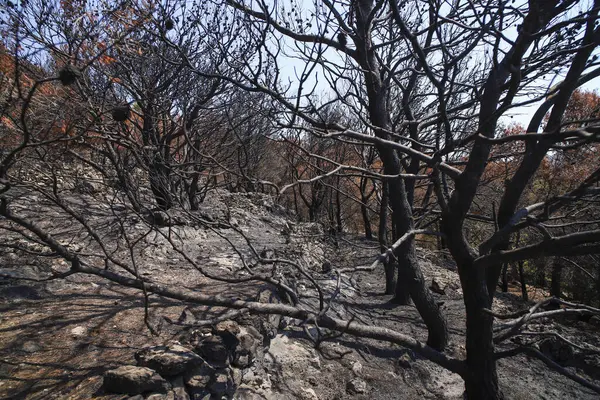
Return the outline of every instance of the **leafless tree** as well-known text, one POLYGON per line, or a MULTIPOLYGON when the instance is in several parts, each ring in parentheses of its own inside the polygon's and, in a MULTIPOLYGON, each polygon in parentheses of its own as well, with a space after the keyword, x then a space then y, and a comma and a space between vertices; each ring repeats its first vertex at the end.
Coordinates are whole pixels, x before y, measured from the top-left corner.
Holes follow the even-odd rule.
POLYGON ((306 11, 298 4, 287 5, 231 1, 226 2, 248 19, 248 29, 273 39, 268 45, 261 41, 258 46, 266 52, 283 47, 286 41, 294 43, 297 57, 305 61, 304 71, 298 75, 295 93, 284 92, 278 86, 265 86, 256 78, 260 72, 243 75, 238 83, 266 91, 284 105, 291 115, 290 126, 299 118, 310 123, 316 136, 368 142, 377 148, 386 175, 399 177, 388 181, 393 226, 401 238, 393 248, 400 267, 397 289, 398 297, 409 292, 430 330, 429 345, 442 349, 446 341, 443 319, 424 285, 414 251, 414 226, 412 210, 414 175, 424 166, 431 169, 430 175, 441 216, 441 230, 450 251, 459 268, 467 312, 467 392, 470 398, 499 398, 493 342, 491 306, 503 263, 550 254, 584 254, 597 252, 598 231, 594 229, 569 235, 555 236, 543 229, 539 242, 510 250, 510 238, 513 233, 537 224, 572 200, 595 194, 598 171, 584 178, 578 188, 557 198, 517 210, 524 190, 546 156, 574 138, 573 147, 597 140, 596 128, 590 126, 578 131, 563 128, 562 116, 573 90, 599 74, 592 56, 598 43, 596 27, 598 6, 595 2, 553 1, 515 5, 511 3, 461 2, 445 5, 429 2, 366 1, 317 3, 306 11), (493 147, 508 140, 525 141, 526 149, 518 168, 507 181, 496 215, 491 217, 499 229, 477 246, 467 241, 465 229, 493 147), (343 125, 323 123, 319 117, 319 107, 299 90, 311 84, 315 69, 325 76, 337 100, 353 110, 371 130, 372 134, 354 131, 343 125), (533 103, 544 100, 530 122, 526 134, 506 139, 496 139, 498 120, 513 108, 533 103), (420 119, 414 116, 410 107, 421 98, 432 104, 420 119), (402 121, 394 125, 392 101, 401 101, 402 121), (543 117, 552 108, 544 132, 538 133, 543 117), (546 74, 555 77, 550 85, 539 87, 546 74))
MULTIPOLYGON (((5 45, 14 69, 2 107, 3 136, 7 130, 18 139, 5 144, 0 162, 0 229, 39 246, 36 255, 63 258, 70 266, 43 279, 59 279, 75 274, 88 274, 149 293, 191 303, 288 316, 341 333, 382 340, 405 346, 463 377, 468 398, 501 399, 495 360, 526 351, 575 380, 600 393, 599 387, 557 366, 529 348, 518 347, 498 354, 494 346, 521 332, 529 321, 560 314, 600 314, 597 308, 564 302, 560 310, 540 311, 545 301, 520 314, 504 316, 491 309, 502 265, 545 256, 578 256, 599 253, 600 234, 594 221, 578 220, 585 228, 567 234, 543 224, 576 202, 597 201, 600 170, 596 167, 567 192, 533 204, 522 204, 525 190, 544 159, 562 151, 599 141, 596 119, 575 130, 562 118, 573 91, 600 74, 593 56, 600 39, 598 22, 599 1, 531 1, 527 3, 460 1, 449 4, 433 1, 319 1, 306 11, 300 5, 228 0, 182 10, 172 3, 130 6, 134 21, 104 37, 104 48, 89 46, 107 26, 122 15, 121 5, 103 13, 104 24, 94 21, 80 28, 71 20, 55 20, 57 5, 36 2, 11 11, 9 24, 13 34, 5 45), (227 223, 232 235, 241 240, 250 257, 239 252, 239 267, 230 274, 217 274, 191 258, 171 228, 159 229, 156 220, 147 221, 147 232, 140 234, 128 230, 128 217, 147 218, 141 211, 154 201, 164 210, 174 207, 171 158, 181 149, 172 140, 179 137, 188 150, 176 174, 196 180, 206 157, 225 172, 284 191, 302 184, 296 181, 284 186, 249 176, 243 160, 232 165, 216 157, 196 141, 203 102, 223 86, 261 95, 260 110, 267 110, 266 126, 310 135, 310 141, 374 148, 383 166, 382 174, 336 159, 308 150, 306 162, 323 161, 309 180, 325 185, 328 178, 355 171, 381 179, 380 241, 390 203, 394 243, 381 242, 385 249, 372 265, 373 270, 382 262, 397 265, 396 300, 405 303, 411 297, 429 330, 427 345, 400 333, 332 317, 322 290, 301 262, 260 254, 242 231, 227 223), (138 271, 135 252, 152 231, 205 278, 232 284, 265 283, 281 291, 290 304, 268 304, 210 295, 145 279, 138 271), (448 341, 446 322, 426 284, 417 260, 415 238, 419 234, 442 235, 458 267, 467 315, 466 360, 459 360, 442 353, 448 341), (69 172, 52 146, 57 145, 104 176, 127 177, 128 167, 117 154, 107 166, 97 165, 87 151, 100 144, 106 152, 128 150, 152 193, 125 184, 125 191, 113 188, 100 196, 110 213, 117 241, 108 244, 105 225, 90 222, 80 204, 65 197, 62 185, 69 172), (514 155, 519 165, 506 181, 496 213, 478 216, 473 206, 485 183, 482 178, 496 148, 509 142, 524 143, 524 152, 514 155), (62 119, 35 119, 37 100, 66 87, 85 107, 61 135, 48 136, 62 119), (45 198, 52 210, 81 231, 89 251, 71 245, 61 229, 27 216, 22 202, 33 192, 45 198), (499 120, 514 108, 541 102, 525 134, 503 137, 498 134, 499 120), (311 282, 319 296, 315 308, 300 303, 298 293, 281 273, 283 265, 311 282), (415 200, 420 180, 436 200, 416 212, 415 200), (148 48, 139 59, 119 54, 118 48, 139 42, 148 48), (351 115, 352 124, 326 118, 332 103, 351 115), (122 92, 106 90, 115 84, 98 76, 114 67, 122 92), (466 231, 472 220, 491 224, 480 235, 470 236, 466 231), (57 68, 41 68, 40 56, 65 57, 57 68), (302 61, 298 71, 284 75, 290 58, 302 61), (324 79, 330 98, 313 94, 324 79), (23 167, 36 171, 35 180, 26 180, 20 172, 23 167), (157 73, 147 77, 136 63, 144 62, 157 73), (535 242, 513 240, 522 231, 533 235, 535 242), (113 114, 119 100, 130 105, 122 115, 113 114), (199 51, 201 39, 214 47, 199 51), (218 61, 206 68, 202 56, 218 61), (494 318, 511 320, 494 328, 494 318), (428 229, 439 220, 441 233, 428 229), (178 85, 181 71, 186 71, 183 87, 178 85), (543 117, 550 111, 549 119, 540 133, 543 117), (141 149, 133 132, 141 131, 141 149), (207 85, 190 83, 201 77, 207 85), (85 151, 74 145, 83 139, 85 151), (34 44, 24 51, 22 43, 34 44), (164 88, 156 79, 165 78, 164 88), (176 17, 187 18, 178 25, 176 17), (193 88, 198 92, 178 93, 193 88)), ((244 116, 216 113, 202 121, 224 124, 215 144, 232 139, 248 148, 243 133, 253 131, 244 116)), ((216 223, 184 209, 186 218, 209 229, 216 223)))

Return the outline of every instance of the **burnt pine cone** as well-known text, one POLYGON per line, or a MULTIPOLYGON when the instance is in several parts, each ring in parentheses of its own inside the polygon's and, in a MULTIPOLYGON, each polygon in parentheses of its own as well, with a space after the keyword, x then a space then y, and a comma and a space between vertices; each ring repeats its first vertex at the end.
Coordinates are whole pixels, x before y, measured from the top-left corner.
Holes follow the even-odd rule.
POLYGON ((75 67, 71 65, 64 66, 59 72, 59 80, 64 86, 68 86, 74 83, 81 75, 80 71, 75 67))
POLYGON ((115 121, 119 122, 123 122, 128 119, 128 118, 130 114, 130 109, 128 105, 122 105, 115 107, 112 111, 112 117, 115 121))

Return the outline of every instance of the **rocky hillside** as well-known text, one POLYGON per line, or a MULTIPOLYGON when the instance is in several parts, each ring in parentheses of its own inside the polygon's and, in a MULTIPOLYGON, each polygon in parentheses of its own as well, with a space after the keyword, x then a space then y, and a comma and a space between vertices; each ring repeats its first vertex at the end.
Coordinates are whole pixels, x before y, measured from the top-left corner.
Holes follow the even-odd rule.
MULTIPOLYGON (((143 293, 88 276, 72 275, 60 280, 34 282, 17 278, 37 278, 67 270, 66 262, 55 255, 35 256, 36 245, 15 236, 4 237, 0 258, 0 397, 8 399, 201 399, 216 398, 261 399, 462 399, 463 379, 403 348, 376 341, 344 335, 334 335, 309 323, 273 316, 254 316, 243 312, 184 304, 152 295, 145 299, 143 293)), ((196 222, 186 212, 158 212, 141 217, 130 213, 124 205, 102 206, 92 188, 85 193, 66 197, 72 209, 85 210, 86 222, 95 226, 116 257, 133 257, 140 274, 149 281, 185 287, 207 294, 269 302, 286 302, 284 294, 271 292, 267 284, 215 282, 204 275, 245 277, 248 273, 243 263, 252 263, 254 251, 268 258, 289 260, 302 266, 304 274, 293 268, 281 268, 279 277, 298 293, 300 303, 309 308, 317 306, 320 296, 316 282, 333 315, 375 326, 383 326, 425 340, 426 330, 413 306, 393 306, 383 294, 383 270, 366 271, 377 255, 378 245, 348 234, 332 238, 317 224, 294 223, 292 217, 266 194, 213 191, 195 214, 196 222), (133 256, 123 244, 125 240, 135 241, 133 256)), ((520 356, 500 361, 500 382, 510 399, 596 399, 595 393, 548 369, 539 361, 520 356)), ((420 255, 427 281, 435 281, 436 295, 449 320, 452 342, 447 351, 454 357, 464 357, 464 311, 459 282, 452 264, 423 249, 420 255)), ((65 244, 92 254, 98 250, 87 232, 79 229, 54 206, 35 193, 20 192, 15 211, 54 231, 65 244)), ((562 365, 596 382, 600 379, 599 357, 576 347, 565 346, 540 335, 538 347, 562 365)), ((532 331, 554 330, 575 343, 586 342, 599 346, 597 319, 586 322, 541 320, 528 328, 532 331)), ((514 295, 506 294, 498 297, 495 311, 508 312, 526 307, 514 295)))

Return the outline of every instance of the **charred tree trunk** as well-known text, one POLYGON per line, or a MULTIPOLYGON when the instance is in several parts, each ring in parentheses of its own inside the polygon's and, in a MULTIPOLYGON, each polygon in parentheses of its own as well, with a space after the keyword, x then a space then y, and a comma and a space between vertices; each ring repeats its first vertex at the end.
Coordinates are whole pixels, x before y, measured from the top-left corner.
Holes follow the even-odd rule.
POLYGON ((165 211, 169 209, 173 206, 173 200, 170 188, 170 172, 168 167, 163 160, 155 158, 162 156, 154 154, 154 159, 150 164, 149 177, 151 189, 158 207, 162 210, 165 211))
POLYGON ((337 189, 335 192, 336 218, 337 232, 342 234, 343 230, 343 225, 341 209, 342 208, 341 204, 340 187, 340 179, 338 176, 337 181, 337 189))
POLYGON ((508 268, 509 264, 507 263, 506 262, 503 266, 502 271, 502 292, 506 293, 507 291, 508 293, 508 268))
POLYGON ((370 220, 369 211, 367 206, 369 198, 366 193, 368 181, 368 178, 361 176, 360 185, 361 202, 360 206, 361 210, 361 214, 363 221, 365 236, 366 239, 371 240, 373 239, 373 234, 370 220))
MULTIPOLYGON (((389 195, 388 186, 386 180, 382 180, 382 186, 381 201, 380 205, 378 234, 381 253, 386 252, 388 247, 387 238, 388 200, 389 195)), ((383 264, 385 275, 385 294, 387 295, 394 294, 395 290, 395 266, 392 260, 385 260, 383 264)))
POLYGON ((551 296, 553 296, 557 298, 561 298, 561 278, 563 266, 558 259, 554 259, 551 275, 551 283, 550 292, 551 296))
MULTIPOLYGON (((393 252, 398 264, 398 278, 396 284, 395 299, 402 300, 401 296, 405 296, 407 291, 428 328, 428 336, 427 345, 439 350, 444 349, 448 341, 448 333, 446 321, 433 295, 426 285, 425 280, 419 265, 416 252, 416 244, 413 235, 393 252), (398 285, 404 285, 399 290, 398 285)), ((414 230, 414 224, 410 205, 407 200, 403 180, 399 178, 390 182, 389 192, 390 196, 389 200, 392 207, 392 226, 403 234, 414 230)), ((383 149, 379 150, 385 155, 384 159, 389 159, 386 168, 386 174, 393 175, 398 173, 399 165, 394 163, 392 157, 398 162, 397 158, 393 152, 385 154, 383 149), (389 165, 397 172, 393 173, 387 169, 389 165)), ((389 147, 385 150, 390 151, 389 147)))
POLYGON ((527 288, 524 271, 524 264, 523 260, 518 262, 519 276, 521 287, 522 297, 524 301, 528 301, 528 295, 527 288))
MULTIPOLYGON (((394 297, 391 301, 396 304, 401 305, 406 305, 410 304, 410 274, 407 270, 407 265, 400 262, 400 257, 396 254, 394 254, 394 265, 396 265, 397 271, 394 297)), ((392 211, 392 242, 395 243, 402 235, 404 233, 398 225, 398 219, 394 219, 394 211, 392 211)))
POLYGON ((534 278, 535 285, 542 288, 546 288, 547 284, 546 277, 545 265, 536 265, 536 268, 534 278))
POLYGON ((470 400, 488 399, 495 400, 504 398, 498 386, 498 379, 494 354, 493 331, 493 316, 484 310, 490 309, 494 298, 488 294, 487 278, 486 269, 473 263, 477 256, 470 249, 462 233, 462 227, 457 213, 444 213, 441 223, 442 232, 448 237, 448 247, 457 264, 460 278, 463 289, 466 314, 466 328, 467 374, 463 377, 465 381, 466 398, 470 400))
POLYGON ((364 230, 365 238, 369 240, 373 240, 373 233, 369 216, 368 209, 364 204, 361 204, 361 213, 363 221, 364 230))
POLYGON ((466 291, 464 300, 466 308, 467 319, 466 340, 467 359, 466 361, 468 372, 465 380, 466 398, 470 400, 488 399, 493 400, 505 399, 498 385, 498 378, 494 354, 493 333, 493 317, 483 310, 491 307, 491 300, 488 294, 483 270, 471 267, 463 280, 463 285, 471 285, 470 290, 466 291))
POLYGON ((198 185, 200 174, 199 172, 195 171, 192 176, 191 182, 189 184, 187 192, 188 192, 188 198, 190 205, 190 209, 193 211, 197 211, 199 208, 199 203, 197 195, 198 189, 198 185))
POLYGON ((300 217, 299 209, 298 204, 298 197, 295 186, 292 190, 293 191, 293 195, 294 209, 296 216, 297 219, 301 218, 300 217))
MULTIPOLYGON (((372 41, 371 30, 372 25, 371 16, 374 6, 374 0, 364 0, 353 3, 355 15, 356 35, 359 39, 355 40, 356 50, 355 59, 363 69, 364 82, 368 100, 368 110, 369 118, 373 126, 382 129, 375 129, 375 135, 386 140, 390 140, 389 132, 392 128, 389 115, 388 102, 389 87, 382 79, 382 68, 376 55, 372 41)), ((408 286, 403 290, 396 287, 396 295, 405 296, 407 291, 428 328, 428 339, 427 344, 436 349, 440 350, 444 349, 448 341, 448 334, 446 321, 433 296, 426 285, 418 262, 414 237, 411 237, 400 246, 394 254, 398 262, 398 270, 402 280, 408 286)), ((392 210, 392 225, 403 234, 413 230, 414 224, 411 206, 408 201, 406 189, 403 179, 397 178, 389 181, 389 199, 392 210)), ((377 144, 376 148, 382 161, 386 175, 398 175, 401 171, 401 164, 398 155, 394 149, 384 144, 377 144)))

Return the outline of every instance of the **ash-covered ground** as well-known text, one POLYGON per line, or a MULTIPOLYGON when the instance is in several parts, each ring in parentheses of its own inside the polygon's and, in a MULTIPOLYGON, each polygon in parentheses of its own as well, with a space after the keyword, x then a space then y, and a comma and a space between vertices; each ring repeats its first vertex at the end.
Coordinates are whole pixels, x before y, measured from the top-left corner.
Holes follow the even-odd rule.
MULTIPOLYGON (((140 276, 150 281, 228 297, 256 300, 268 286, 262 283, 215 282, 203 275, 243 277, 248 274, 241 260, 251 263, 254 256, 249 244, 264 257, 293 260, 303 266, 321 287, 325 300, 334 297, 329 311, 333 316, 375 326, 383 326, 426 341, 426 329, 414 307, 392 305, 384 293, 383 270, 344 272, 338 277, 335 270, 371 265, 378 253, 378 243, 361 239, 359 235, 344 234, 332 239, 318 224, 298 223, 269 196, 256 193, 232 193, 220 190, 210 193, 195 216, 204 223, 195 223, 189 214, 175 211, 152 216, 165 220, 162 228, 153 229, 147 219, 129 212, 123 204, 101 202, 92 194, 73 194, 64 197, 73 211, 82 215, 114 257, 134 264, 140 276)), ((220 308, 195 306, 151 295, 148 299, 148 321, 155 331, 153 335, 144 322, 146 300, 141 291, 122 287, 95 277, 75 274, 64 279, 38 283, 17 278, 38 278, 69 269, 66 261, 52 254, 40 256, 33 253, 44 249, 14 234, 0 239, 9 246, 0 250, 0 394, 4 399, 121 399, 127 396, 106 392, 101 384, 104 371, 120 366, 135 364, 134 353, 149 346, 185 343, 195 329, 186 325, 208 320, 228 312, 220 308)), ((241 321, 263 318, 272 330, 260 356, 248 367, 236 372, 234 398, 303 399, 462 399, 463 385, 461 378, 405 349, 386 343, 343 335, 326 340, 315 347, 316 327, 297 320, 241 315, 241 321)), ((537 360, 519 356, 499 361, 500 383, 508 399, 595 399, 598 395, 552 370, 537 360)), ((16 198, 11 210, 49 230, 66 245, 101 263, 97 240, 91 240, 89 232, 40 194, 22 191, 16 198)), ((464 358, 465 316, 458 276, 452 263, 426 250, 420 250, 421 265, 429 283, 434 279, 446 292, 436 295, 447 317, 452 337, 447 352, 455 357, 464 358)), ((554 330, 576 343, 599 345, 597 320, 586 322, 572 320, 536 322, 529 330, 554 330)), ((598 355, 583 355, 575 348, 563 362, 569 369, 599 384, 600 374, 598 355)), ((286 283, 296 289, 305 307, 317 307, 317 295, 314 285, 300 273, 282 268, 286 283)), ((494 311, 510 312, 529 306, 511 293, 498 295, 494 311)))

